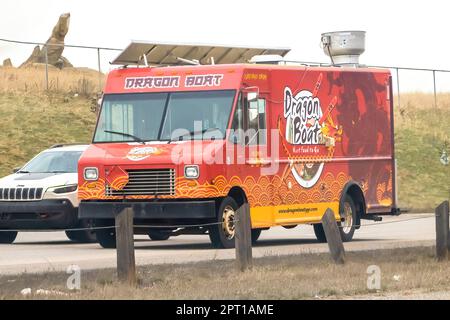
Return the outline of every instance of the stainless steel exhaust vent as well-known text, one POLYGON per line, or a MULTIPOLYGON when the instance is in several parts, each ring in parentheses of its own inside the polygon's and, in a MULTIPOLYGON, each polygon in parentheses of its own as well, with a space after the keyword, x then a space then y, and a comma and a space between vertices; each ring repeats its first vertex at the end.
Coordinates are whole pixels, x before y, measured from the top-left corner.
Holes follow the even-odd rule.
POLYGON ((323 33, 321 41, 325 54, 331 58, 333 65, 342 66, 359 66, 359 56, 365 52, 365 31, 340 31, 338 32, 333 32, 323 33))

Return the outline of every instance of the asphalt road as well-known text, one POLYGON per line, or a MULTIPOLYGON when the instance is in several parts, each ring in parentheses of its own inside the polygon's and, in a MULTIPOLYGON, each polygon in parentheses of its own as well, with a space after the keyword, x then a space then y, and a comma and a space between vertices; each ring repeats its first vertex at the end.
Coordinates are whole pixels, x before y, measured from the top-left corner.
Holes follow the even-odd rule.
MULTIPOLYGON (((0 245, 0 275, 27 273, 37 273, 49 271, 66 271, 68 266, 75 264, 83 270, 102 268, 112 268, 116 266, 116 251, 112 249, 103 249, 97 244, 75 244, 70 242, 63 232, 24 232, 19 234, 14 245, 0 245)), ((434 214, 407 214, 397 217, 384 217, 382 224, 369 221, 363 222, 364 226, 355 233, 354 241, 345 244, 345 250, 372 250, 376 249, 406 247, 422 245, 433 245, 435 237, 435 225, 434 214)), ((221 250, 211 249, 208 236, 202 235, 185 235, 171 238, 166 241, 152 241, 144 236, 135 236, 136 256, 137 264, 183 263, 196 261, 209 260, 235 259, 235 249, 221 250)), ((317 243, 311 226, 299 226, 289 230, 279 227, 263 232, 257 244, 253 249, 253 257, 296 254, 312 252, 328 252, 328 245, 317 243)))

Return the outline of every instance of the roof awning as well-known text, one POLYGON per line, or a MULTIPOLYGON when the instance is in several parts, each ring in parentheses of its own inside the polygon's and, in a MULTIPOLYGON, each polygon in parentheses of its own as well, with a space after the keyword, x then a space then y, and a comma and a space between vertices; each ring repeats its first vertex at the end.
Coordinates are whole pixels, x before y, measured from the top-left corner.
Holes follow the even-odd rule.
POLYGON ((215 64, 223 64, 246 63, 254 56, 259 55, 279 55, 283 57, 291 50, 288 48, 262 48, 217 45, 195 44, 188 44, 162 43, 138 41, 133 41, 110 64, 117 65, 141 65, 145 64, 145 55, 148 65, 179 65, 186 64, 186 60, 192 61, 196 60, 201 64, 211 64, 213 59, 215 64))

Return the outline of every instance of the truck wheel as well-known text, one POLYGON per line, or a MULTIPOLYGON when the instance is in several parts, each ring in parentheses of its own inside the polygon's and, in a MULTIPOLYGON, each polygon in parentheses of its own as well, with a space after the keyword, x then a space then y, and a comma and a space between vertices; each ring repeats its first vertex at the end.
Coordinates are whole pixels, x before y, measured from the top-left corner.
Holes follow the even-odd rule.
POLYGON ((253 229, 252 228, 251 233, 252 244, 255 244, 259 238, 261 234, 262 230, 260 229, 253 229))
MULTIPOLYGON (((355 223, 357 220, 356 214, 357 214, 355 206, 353 200, 349 195, 345 195, 344 202, 344 207, 343 209, 345 221, 343 222, 338 222, 339 229, 341 236, 342 242, 348 242, 352 240, 355 230, 355 223)), ((322 224, 316 224, 312 227, 314 227, 314 232, 318 241, 322 243, 326 243, 327 242, 324 230, 322 224)))
POLYGON ((209 234, 210 240, 214 248, 233 248, 235 245, 235 225, 234 221, 236 213, 238 206, 235 200, 230 197, 225 197, 222 201, 216 213, 216 217, 218 224, 209 227, 209 234))
POLYGON ((170 238, 170 234, 169 233, 162 230, 152 229, 153 230, 149 230, 148 235, 151 240, 156 241, 164 241, 169 239, 170 238))
POLYGON ((339 228, 341 235, 341 237, 344 242, 348 242, 352 240, 355 230, 355 224, 357 220, 357 214, 356 207, 352 198, 347 194, 345 196, 342 210, 344 215, 344 222, 338 222, 339 228))
POLYGON ((98 243, 104 248, 116 248, 116 233, 115 224, 114 220, 108 220, 103 219, 99 220, 96 220, 95 223, 96 227, 112 227, 113 228, 97 229, 96 231, 96 235, 98 243))
POLYGON ((15 240, 17 236, 18 232, 12 231, 8 231, 4 232, 0 232, 0 244, 12 244, 15 240))
MULTIPOLYGON (((75 242, 82 243, 92 243, 97 241, 96 234, 95 230, 78 230, 76 231, 67 231, 65 232, 68 238, 73 241, 75 242)), ((94 223, 92 219, 83 219, 77 224, 77 228, 90 228, 94 226, 94 223)))

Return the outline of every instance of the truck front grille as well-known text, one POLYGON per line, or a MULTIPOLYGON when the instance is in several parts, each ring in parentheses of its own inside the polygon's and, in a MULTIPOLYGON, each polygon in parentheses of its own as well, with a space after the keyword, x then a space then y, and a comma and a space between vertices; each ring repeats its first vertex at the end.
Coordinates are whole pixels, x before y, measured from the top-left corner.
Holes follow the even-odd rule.
POLYGON ((41 200, 43 196, 43 188, 0 188, 0 201, 30 201, 41 200))
POLYGON ((175 169, 148 169, 146 170, 127 170, 129 181, 122 190, 113 190, 107 183, 106 188, 106 196, 137 196, 154 195, 152 196, 161 195, 175 195, 175 169))

